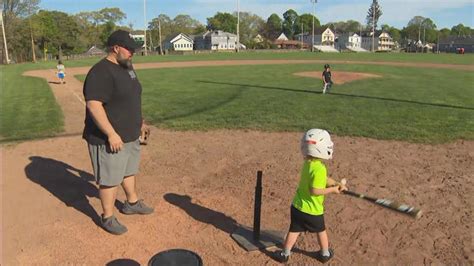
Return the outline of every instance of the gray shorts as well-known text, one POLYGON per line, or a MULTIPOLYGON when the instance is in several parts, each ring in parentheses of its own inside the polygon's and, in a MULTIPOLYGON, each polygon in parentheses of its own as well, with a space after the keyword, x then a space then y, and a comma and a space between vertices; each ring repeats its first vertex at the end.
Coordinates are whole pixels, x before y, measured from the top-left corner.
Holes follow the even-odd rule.
POLYGON ((109 145, 96 145, 88 144, 89 152, 92 163, 94 174, 97 184, 105 186, 115 186, 120 185, 125 177, 134 175, 138 173, 140 157, 140 145, 138 139, 135 141, 124 143, 122 150, 116 153, 111 153, 109 145))

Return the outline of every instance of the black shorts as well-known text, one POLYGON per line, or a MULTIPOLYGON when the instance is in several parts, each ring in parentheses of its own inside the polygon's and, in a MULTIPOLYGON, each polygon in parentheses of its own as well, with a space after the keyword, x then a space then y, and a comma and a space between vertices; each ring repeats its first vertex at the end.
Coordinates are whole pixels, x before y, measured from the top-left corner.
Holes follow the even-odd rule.
POLYGON ((295 208, 292 204, 291 209, 291 222, 289 231, 292 232, 314 232, 318 233, 324 231, 325 229, 324 215, 312 215, 302 212, 295 208))

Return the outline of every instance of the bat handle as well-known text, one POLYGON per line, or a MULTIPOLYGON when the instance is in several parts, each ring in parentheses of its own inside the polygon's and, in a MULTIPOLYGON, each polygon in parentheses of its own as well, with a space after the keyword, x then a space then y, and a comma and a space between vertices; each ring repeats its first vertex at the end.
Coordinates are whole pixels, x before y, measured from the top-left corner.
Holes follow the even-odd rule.
POLYGON ((346 190, 342 191, 343 194, 344 192, 344 194, 360 198, 364 198, 364 195, 362 194, 357 193, 352 191, 346 190))

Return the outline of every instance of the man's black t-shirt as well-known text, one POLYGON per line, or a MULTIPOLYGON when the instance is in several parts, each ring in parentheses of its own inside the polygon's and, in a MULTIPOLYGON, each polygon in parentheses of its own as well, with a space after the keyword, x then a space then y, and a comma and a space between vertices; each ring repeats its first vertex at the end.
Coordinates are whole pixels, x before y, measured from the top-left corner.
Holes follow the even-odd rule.
MULTIPOLYGON (((88 73, 84 84, 83 91, 85 101, 94 100, 102 102, 108 118, 111 124, 124 143, 133 141, 139 138, 142 123, 141 102, 141 96, 142 88, 133 69, 126 69, 117 64, 115 64, 106 59, 103 59, 93 66, 88 73)), ((106 143, 108 138, 97 126, 93 120, 91 115, 86 107, 85 127, 83 133, 83 137, 88 143, 96 145, 106 143)))
POLYGON ((324 79, 326 83, 331 82, 331 72, 329 71, 325 71, 327 70, 323 71, 322 75, 324 76, 324 79))

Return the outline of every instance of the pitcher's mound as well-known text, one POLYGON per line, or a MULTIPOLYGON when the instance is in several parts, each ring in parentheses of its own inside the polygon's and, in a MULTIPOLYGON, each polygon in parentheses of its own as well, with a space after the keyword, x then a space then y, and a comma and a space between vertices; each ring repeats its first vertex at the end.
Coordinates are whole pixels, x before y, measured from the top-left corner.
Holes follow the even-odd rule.
MULTIPOLYGON (((332 81, 336 84, 342 84, 358 80, 370 78, 378 78, 382 77, 382 76, 374 74, 364 73, 354 72, 332 71, 332 81)), ((311 71, 313 72, 302 72, 294 73, 294 75, 305 77, 308 77, 320 79, 322 78, 322 70, 321 72, 317 72, 311 71)))

